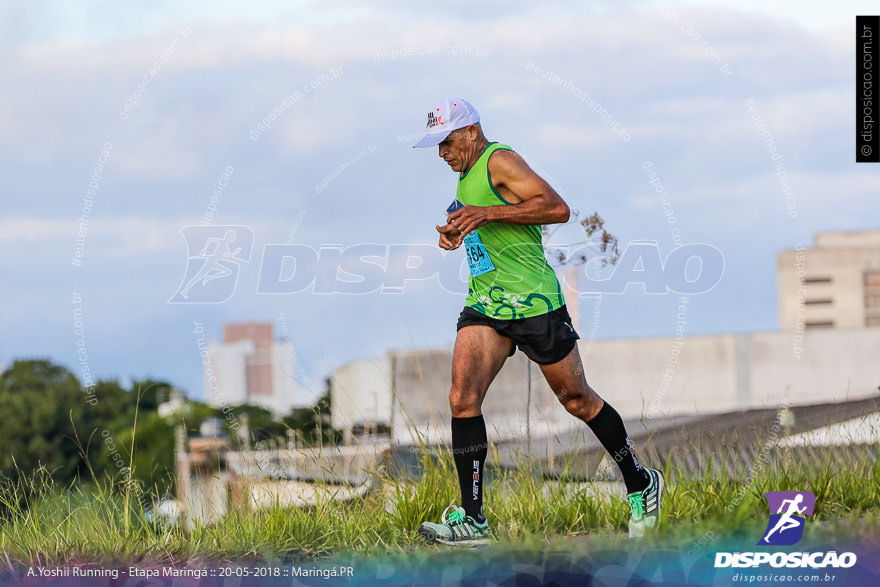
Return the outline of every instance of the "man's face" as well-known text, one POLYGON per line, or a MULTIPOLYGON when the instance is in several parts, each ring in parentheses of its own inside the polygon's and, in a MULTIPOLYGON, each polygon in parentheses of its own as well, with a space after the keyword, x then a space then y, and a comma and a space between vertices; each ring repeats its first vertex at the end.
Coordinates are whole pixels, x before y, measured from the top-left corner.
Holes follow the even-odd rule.
POLYGON ((473 146, 475 142, 472 140, 468 129, 472 127, 466 127, 466 128, 453 131, 448 137, 438 144, 439 156, 444 159, 453 171, 460 172, 466 169, 471 162, 470 159, 473 154, 473 146))

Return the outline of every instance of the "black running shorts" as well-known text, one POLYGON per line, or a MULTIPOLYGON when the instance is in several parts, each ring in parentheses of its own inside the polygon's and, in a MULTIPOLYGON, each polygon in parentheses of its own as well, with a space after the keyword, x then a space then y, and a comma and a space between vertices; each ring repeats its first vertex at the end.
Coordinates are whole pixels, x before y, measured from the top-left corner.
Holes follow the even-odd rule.
POLYGON ((467 326, 478 325, 489 326, 501 335, 511 339, 514 345, 510 353, 512 357, 517 347, 537 364, 548 365, 561 361, 570 353, 579 338, 572 325, 571 319, 564 305, 559 308, 546 314, 520 319, 502 320, 489 317, 469 307, 464 308, 458 319, 457 330, 467 326))

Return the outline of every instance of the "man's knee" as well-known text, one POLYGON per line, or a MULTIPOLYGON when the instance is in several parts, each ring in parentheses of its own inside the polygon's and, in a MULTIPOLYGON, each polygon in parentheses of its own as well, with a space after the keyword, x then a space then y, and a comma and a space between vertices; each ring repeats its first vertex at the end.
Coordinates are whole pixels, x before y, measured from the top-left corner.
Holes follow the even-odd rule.
POLYGON ((556 394, 558 399, 567 412, 579 418, 587 420, 592 418, 598 411, 601 407, 601 400, 594 393, 584 393, 577 391, 571 391, 563 389, 556 394))
POLYGON ((581 409, 583 407, 585 398, 582 394, 564 389, 562 389, 555 395, 564 408, 570 413, 576 415, 581 409))
POLYGON ((454 386, 450 389, 449 396, 449 401, 452 414, 453 417, 469 417, 479 415, 481 410, 480 399, 480 394, 474 391, 454 386))

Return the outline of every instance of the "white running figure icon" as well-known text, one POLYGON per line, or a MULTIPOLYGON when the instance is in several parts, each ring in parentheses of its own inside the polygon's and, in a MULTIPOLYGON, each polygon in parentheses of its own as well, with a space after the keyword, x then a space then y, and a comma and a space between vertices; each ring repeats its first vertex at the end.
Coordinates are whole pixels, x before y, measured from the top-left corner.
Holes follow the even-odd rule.
POLYGON ((803 514, 807 507, 799 508, 798 505, 803 502, 803 494, 798 493, 795 498, 781 501, 779 511, 775 512, 782 515, 773 529, 771 529, 763 539, 764 542, 769 544, 769 537, 778 530, 781 533, 789 529, 794 528, 800 525, 796 520, 792 519, 792 514, 803 514), (783 512, 786 507, 789 503, 787 511, 783 512))
POLYGON ((205 259, 205 263, 179 294, 184 298, 188 300, 188 291, 200 281, 203 286, 212 280, 232 274, 232 270, 219 262, 225 259, 233 258, 242 250, 239 246, 234 252, 230 250, 229 245, 235 237, 235 231, 227 230, 222 238, 215 237, 207 239, 200 253, 194 259, 205 259), (208 252, 213 244, 213 250, 208 252))

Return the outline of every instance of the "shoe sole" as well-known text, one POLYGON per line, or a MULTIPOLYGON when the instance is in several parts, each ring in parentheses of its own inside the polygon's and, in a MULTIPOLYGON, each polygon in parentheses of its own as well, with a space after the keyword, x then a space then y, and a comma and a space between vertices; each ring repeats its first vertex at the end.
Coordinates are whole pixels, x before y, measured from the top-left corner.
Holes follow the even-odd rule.
POLYGON ((659 483, 658 482, 657 505, 657 522, 655 528, 659 527, 660 521, 662 499, 665 487, 665 482, 663 474, 658 470, 654 470, 657 475, 659 483))
POLYGON ((453 541, 446 540, 442 538, 433 531, 427 528, 420 526, 417 532, 419 536, 432 543, 455 547, 462 547, 471 548, 485 546, 490 542, 490 538, 475 539, 471 540, 453 541))

